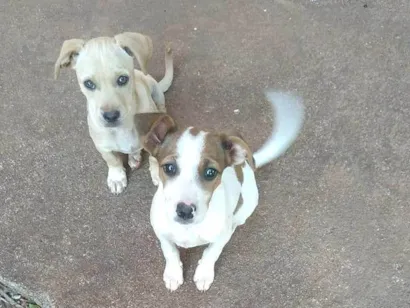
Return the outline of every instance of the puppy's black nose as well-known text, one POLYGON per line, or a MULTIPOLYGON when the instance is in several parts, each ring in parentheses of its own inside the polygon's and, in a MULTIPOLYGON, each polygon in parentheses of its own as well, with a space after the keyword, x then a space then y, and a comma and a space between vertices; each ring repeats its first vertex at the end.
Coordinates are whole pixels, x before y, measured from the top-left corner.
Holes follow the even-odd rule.
POLYGON ((177 216, 183 220, 188 220, 193 218, 193 212, 195 208, 195 205, 188 205, 182 202, 181 202, 177 204, 177 208, 176 210, 177 216))
POLYGON ((105 112, 103 113, 103 117, 107 122, 112 123, 116 121, 117 121, 120 116, 120 112, 118 110, 114 110, 114 111, 105 112))

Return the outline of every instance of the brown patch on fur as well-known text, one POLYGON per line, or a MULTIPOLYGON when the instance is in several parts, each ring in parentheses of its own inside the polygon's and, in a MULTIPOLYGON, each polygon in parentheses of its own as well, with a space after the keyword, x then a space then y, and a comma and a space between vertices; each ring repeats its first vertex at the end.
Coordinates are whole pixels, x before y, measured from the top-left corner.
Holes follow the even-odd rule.
POLYGON ((244 179, 243 168, 245 163, 235 164, 235 151, 237 151, 239 146, 246 151, 250 149, 249 148, 240 136, 238 133, 237 136, 229 136, 225 134, 213 133, 208 133, 205 138, 205 142, 203 150, 201 154, 201 162, 198 168, 198 173, 201 185, 204 190, 207 191, 210 197, 212 196, 215 190, 221 183, 221 175, 225 168, 232 165, 234 169, 239 182, 242 184, 244 179), (204 176, 205 170, 208 168, 215 168, 219 173, 216 178, 211 181, 207 181, 204 176))
POLYGON ((154 156, 157 160, 159 164, 159 176, 163 184, 167 181, 168 177, 165 173, 162 167, 164 164, 171 163, 175 163, 176 149, 176 145, 180 137, 184 131, 182 130, 173 131, 168 133, 156 152, 154 156))
POLYGON ((200 181, 201 185, 205 191, 209 192, 209 196, 212 196, 214 190, 218 187, 221 182, 221 174, 223 170, 225 167, 218 164, 218 162, 205 158, 208 156, 203 156, 203 157, 199 166, 198 167, 198 174, 200 181), (213 168, 217 170, 218 174, 214 179, 210 181, 206 180, 204 175, 207 168, 213 168))
POLYGON ((165 163, 172 163, 176 154, 176 143, 181 134, 172 118, 165 114, 158 114, 148 117, 143 114, 139 114, 135 116, 147 120, 145 121, 137 121, 137 123, 141 123, 144 127, 138 128, 145 132, 146 130, 147 123, 152 123, 148 132, 143 138, 143 143, 144 149, 154 157, 158 163, 158 174, 162 183, 166 183, 167 177, 162 167, 165 163))
POLYGON ((176 124, 173 119, 169 115, 164 114, 159 117, 151 127, 149 131, 144 138, 143 145, 145 150, 154 156, 158 156, 156 154, 164 142, 168 134, 174 132, 177 128, 176 124))
POLYGON ((180 131, 172 132, 168 134, 163 142, 160 147, 156 155, 155 156, 161 165, 163 165, 165 161, 169 161, 170 156, 171 157, 175 157, 176 155, 176 145, 178 140, 182 134, 181 130, 180 131))
POLYGON ((205 143, 203 151, 201 155, 202 157, 200 166, 198 171, 204 188, 212 194, 221 181, 220 176, 225 168, 233 165, 237 178, 242 185, 244 176, 243 173, 244 162, 239 164, 235 164, 238 155, 237 152, 242 151, 246 153, 246 159, 252 168, 254 166, 254 162, 252 153, 248 146, 239 133, 235 131, 234 135, 230 135, 215 133, 208 133, 205 139, 205 143), (207 181, 203 178, 204 170, 209 167, 217 169, 220 174, 212 181, 207 181))
POLYGON ((244 167, 244 164, 240 164, 242 165, 235 165, 234 168, 236 175, 238 179, 242 186, 243 182, 243 172, 242 168, 244 167))
POLYGON ((220 185, 221 181, 221 175, 223 171, 227 165, 225 159, 225 151, 221 145, 220 138, 219 134, 213 133, 208 133, 205 137, 204 147, 201 156, 201 161, 198 167, 198 173, 200 180, 201 185, 205 191, 207 191, 210 197, 211 197, 215 189, 220 185), (218 171, 218 175, 213 180, 209 181, 205 179, 204 175, 206 168, 213 168, 218 171))
POLYGON ((201 154, 201 162, 198 168, 199 175, 201 184, 204 190, 208 191, 211 197, 216 188, 220 185, 221 181, 221 175, 225 168, 230 165, 224 146, 221 139, 221 135, 217 133, 208 133, 205 138, 205 142, 203 150, 201 154), (218 174, 215 179, 211 181, 207 181, 204 177, 204 173, 207 168, 213 168, 217 170, 218 174))
POLYGON ((151 113, 139 113, 134 116, 134 121, 136 128, 139 133, 141 137, 145 136, 150 130, 156 121, 167 114, 158 112, 153 112, 151 113))
POLYGON ((195 137, 196 136, 200 133, 200 129, 199 129, 195 127, 191 127, 189 130, 189 133, 193 136, 195 137))
POLYGON ((216 169, 221 173, 225 167, 230 164, 226 159, 226 153, 221 141, 221 135, 216 133, 208 133, 205 138, 204 147, 202 153, 202 157, 205 159, 210 159, 216 163, 217 167, 216 169))
POLYGON ((253 154, 248 145, 240 135, 234 136, 231 135, 221 134, 222 144, 223 148, 227 151, 229 163, 231 165, 241 164, 246 160, 253 170, 255 170, 255 163, 253 158, 253 154))
POLYGON ((229 129, 225 131, 224 130, 224 134, 228 136, 234 136, 239 138, 243 140, 244 140, 243 136, 242 135, 239 131, 233 129, 229 129))

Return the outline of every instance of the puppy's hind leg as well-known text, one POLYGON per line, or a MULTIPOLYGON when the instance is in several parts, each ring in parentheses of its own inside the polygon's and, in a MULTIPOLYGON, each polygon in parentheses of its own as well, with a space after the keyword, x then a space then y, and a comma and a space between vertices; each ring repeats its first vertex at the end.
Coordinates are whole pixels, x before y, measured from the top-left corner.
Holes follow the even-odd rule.
MULTIPOLYGON (((148 91, 152 92, 150 84, 148 89, 147 85, 140 82, 136 82, 135 86, 138 97, 138 104, 136 112, 139 113, 155 112, 158 108, 157 109, 156 102, 151 98, 152 94, 148 91)), ((149 75, 145 76, 148 77, 149 75)))
POLYGON ((242 186, 241 193, 243 201, 239 208, 234 215, 233 220, 234 227, 241 225, 245 223, 247 218, 253 213, 255 209, 258 204, 259 198, 259 194, 255 178, 254 172, 247 163, 243 169, 244 179, 242 186))
POLYGON ((126 188, 127 184, 127 179, 125 169, 120 155, 113 152, 100 152, 103 158, 106 162, 108 166, 107 184, 113 194, 118 194, 122 192, 126 188))

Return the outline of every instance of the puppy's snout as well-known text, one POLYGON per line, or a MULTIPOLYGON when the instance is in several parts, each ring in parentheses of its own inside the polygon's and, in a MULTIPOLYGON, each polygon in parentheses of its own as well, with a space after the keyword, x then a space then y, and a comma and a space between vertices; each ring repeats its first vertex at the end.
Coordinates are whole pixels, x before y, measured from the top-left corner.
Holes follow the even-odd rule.
POLYGON ((117 110, 112 110, 114 111, 103 112, 103 117, 107 122, 112 123, 116 122, 119 118, 120 116, 120 112, 117 110))
POLYGON ((182 202, 181 202, 177 204, 177 207, 176 212, 178 217, 183 220, 189 220, 193 218, 193 214, 196 209, 196 205, 192 204, 189 205, 182 202))

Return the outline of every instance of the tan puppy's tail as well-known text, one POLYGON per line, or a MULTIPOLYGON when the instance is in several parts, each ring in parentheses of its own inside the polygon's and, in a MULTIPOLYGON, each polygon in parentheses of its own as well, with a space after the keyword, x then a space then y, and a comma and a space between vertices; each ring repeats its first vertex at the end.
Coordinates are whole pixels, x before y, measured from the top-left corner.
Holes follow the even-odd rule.
POLYGON ((159 86, 163 93, 164 93, 168 90, 172 83, 173 79, 173 64, 172 49, 171 44, 166 45, 165 56, 165 74, 162 80, 160 81, 159 82, 159 86))
POLYGON ((272 133, 268 140, 265 143, 253 156, 256 168, 259 168, 277 158, 287 150, 296 139, 302 127, 304 119, 304 107, 300 98, 292 95, 281 92, 267 91, 266 96, 270 103, 271 103, 274 115, 274 123, 272 133))

